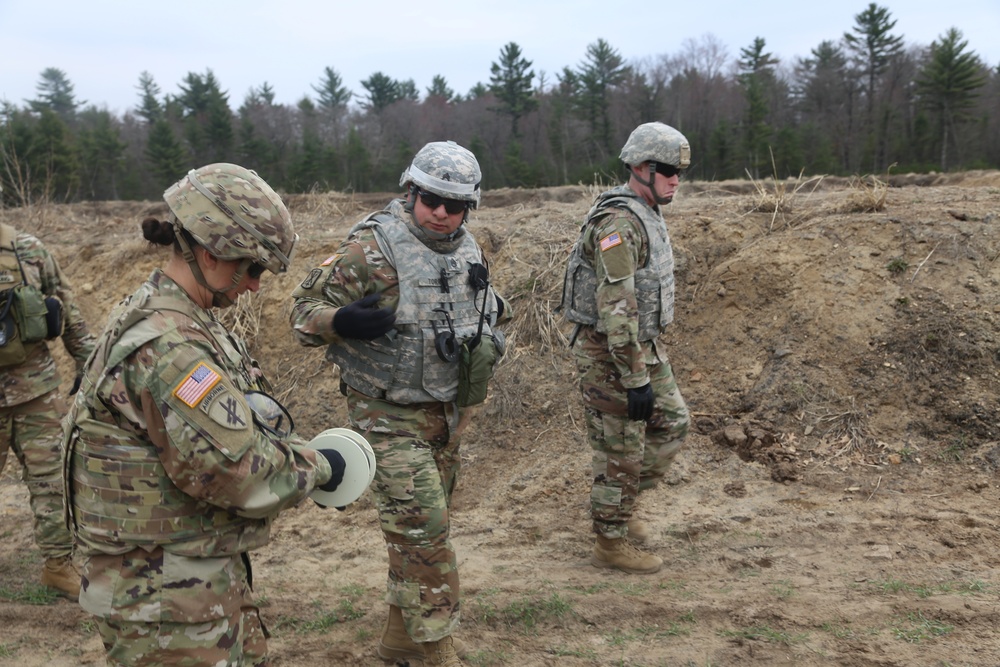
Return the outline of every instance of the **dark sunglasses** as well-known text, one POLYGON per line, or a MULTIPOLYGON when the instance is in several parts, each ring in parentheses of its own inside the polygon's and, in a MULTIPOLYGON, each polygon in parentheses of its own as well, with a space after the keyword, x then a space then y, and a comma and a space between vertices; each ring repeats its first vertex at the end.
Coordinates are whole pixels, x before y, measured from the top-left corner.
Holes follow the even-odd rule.
POLYGON ((655 163, 655 169, 656 173, 661 174, 668 178, 681 175, 681 170, 676 166, 664 163, 655 163))
POLYGON ((249 277, 253 279, 259 279, 265 271, 266 267, 256 262, 252 262, 248 267, 246 272, 249 277))
POLYGON ((433 193, 418 188, 417 194, 422 204, 432 210, 436 210, 439 206, 444 205, 446 212, 453 215, 466 211, 468 207, 468 202, 445 198, 433 193))

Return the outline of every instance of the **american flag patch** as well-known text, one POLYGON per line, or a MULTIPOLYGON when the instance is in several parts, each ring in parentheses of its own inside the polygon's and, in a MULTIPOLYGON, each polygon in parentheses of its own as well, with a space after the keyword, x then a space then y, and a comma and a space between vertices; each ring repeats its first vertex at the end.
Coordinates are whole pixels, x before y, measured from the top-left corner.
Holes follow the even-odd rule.
POLYGON ((328 266, 338 259, 339 254, 334 254, 323 261, 320 265, 324 267, 328 266))
POLYGON ((602 252, 621 244, 622 240, 619 233, 615 232, 607 236, 600 240, 600 248, 602 252))
POLYGON ((191 408, 195 408, 204 397, 220 380, 220 376, 202 361, 176 386, 172 393, 191 408))

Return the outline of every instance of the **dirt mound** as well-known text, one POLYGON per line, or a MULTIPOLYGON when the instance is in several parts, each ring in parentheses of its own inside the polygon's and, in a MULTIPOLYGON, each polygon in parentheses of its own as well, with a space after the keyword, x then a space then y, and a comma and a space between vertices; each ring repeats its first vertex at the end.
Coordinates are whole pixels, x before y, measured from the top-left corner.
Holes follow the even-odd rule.
MULTIPOLYGON (((668 562, 662 573, 647 577, 617 575, 590 568, 588 519, 589 461, 565 323, 557 314, 564 262, 596 188, 487 191, 471 225, 490 257, 494 281, 515 307, 508 354, 466 439, 454 523, 464 589, 462 637, 475 648, 470 665, 747 664, 845 665, 998 664, 997 599, 996 469, 1000 466, 1000 218, 1000 172, 886 176, 881 207, 858 206, 874 182, 831 178, 781 182, 686 183, 667 214, 678 265, 676 322, 666 335, 680 387, 694 415, 691 437, 668 484, 643 498, 640 513, 655 529, 649 546, 668 562)), ((277 665, 381 665, 372 648, 384 615, 385 552, 368 496, 340 514, 304 505, 277 520, 274 541, 254 561, 277 665)), ((310 268, 334 252, 351 224, 392 196, 330 193, 288 197, 302 239, 291 274, 268 278, 261 293, 225 317, 248 338, 306 437, 347 422, 337 377, 319 350, 297 347, 288 329, 289 293, 310 268)), ((158 203, 113 203, 0 211, 0 219, 37 233, 54 252, 76 287, 86 318, 95 325, 166 256, 139 241, 138 220, 164 211, 158 203)), ((100 643, 90 619, 73 605, 41 598, 33 584, 40 562, 31 541, 26 494, 12 462, 0 480, 4 543, 0 550, 0 665, 102 665, 100 643), (63 627, 68 635, 50 642, 51 627, 63 627)))

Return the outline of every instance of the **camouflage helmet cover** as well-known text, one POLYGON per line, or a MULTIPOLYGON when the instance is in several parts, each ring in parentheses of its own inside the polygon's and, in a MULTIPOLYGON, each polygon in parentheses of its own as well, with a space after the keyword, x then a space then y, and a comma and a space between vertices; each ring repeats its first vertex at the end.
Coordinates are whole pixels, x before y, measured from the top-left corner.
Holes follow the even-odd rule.
POLYGON ((289 212, 277 193, 253 171, 234 164, 214 163, 192 171, 164 192, 164 199, 180 226, 211 254, 219 259, 234 260, 249 258, 276 274, 287 270, 297 237, 294 232, 289 212))
POLYGON ((480 199, 480 184, 482 173, 478 162, 473 153, 452 141, 428 143, 415 155, 409 167, 403 171, 400 181, 401 186, 412 183, 423 189, 445 198, 471 202, 473 209, 478 206, 480 199))
POLYGON ((650 122, 638 126, 630 135, 620 153, 621 160, 626 164, 634 167, 648 161, 669 164, 682 169, 689 167, 691 157, 690 146, 683 134, 674 128, 659 122, 650 122))

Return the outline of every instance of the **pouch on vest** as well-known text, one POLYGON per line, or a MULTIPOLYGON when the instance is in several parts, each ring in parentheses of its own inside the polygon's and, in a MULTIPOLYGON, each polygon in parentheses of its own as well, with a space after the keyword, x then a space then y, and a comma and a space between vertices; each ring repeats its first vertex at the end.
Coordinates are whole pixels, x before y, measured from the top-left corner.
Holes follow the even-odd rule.
POLYGON ((459 407, 465 407, 479 404, 485 400, 489 381, 492 377, 496 363, 502 354, 493 337, 489 335, 478 336, 462 343, 459 364, 459 374, 457 396, 456 400, 459 407), (473 343, 478 339, 478 344, 473 343))
POLYGON ((27 344, 45 340, 49 332, 47 321, 48 311, 44 294, 37 288, 28 284, 22 284, 13 288, 15 302, 13 307, 14 315, 16 321, 21 342, 27 344))
POLYGON ((27 357, 27 353, 18 333, 18 330, 14 315, 16 310, 13 306, 15 300, 13 288, 0 293, 0 367, 12 366, 24 362, 27 357))

